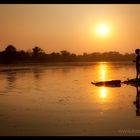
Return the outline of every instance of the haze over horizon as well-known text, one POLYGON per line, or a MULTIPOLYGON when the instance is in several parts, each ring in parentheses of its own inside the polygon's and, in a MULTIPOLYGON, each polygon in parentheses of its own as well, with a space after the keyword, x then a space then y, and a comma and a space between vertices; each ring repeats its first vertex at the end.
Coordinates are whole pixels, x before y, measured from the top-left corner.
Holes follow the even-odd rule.
POLYGON ((7 45, 11 44, 15 46, 19 50, 31 50, 34 46, 38 46, 43 49, 46 53, 55 52, 59 52, 62 50, 66 50, 77 54, 81 54, 84 52, 90 53, 94 52, 98 52, 117 51, 121 53, 134 53, 135 49, 140 47, 139 34, 140 36, 140 4, 29 4, 0 4, 0 15, 1 19, 0 26, 0 51, 2 51, 7 45))

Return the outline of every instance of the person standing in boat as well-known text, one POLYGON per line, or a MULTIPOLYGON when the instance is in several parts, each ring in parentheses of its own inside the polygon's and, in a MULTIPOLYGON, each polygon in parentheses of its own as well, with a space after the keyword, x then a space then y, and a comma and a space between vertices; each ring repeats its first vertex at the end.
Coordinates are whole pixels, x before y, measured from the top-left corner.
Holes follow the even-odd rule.
POLYGON ((139 56, 140 49, 136 49, 135 52, 137 56, 136 55, 136 60, 133 62, 136 62, 136 78, 137 80, 139 75, 140 69, 139 71, 140 62, 139 64, 140 54, 139 56))

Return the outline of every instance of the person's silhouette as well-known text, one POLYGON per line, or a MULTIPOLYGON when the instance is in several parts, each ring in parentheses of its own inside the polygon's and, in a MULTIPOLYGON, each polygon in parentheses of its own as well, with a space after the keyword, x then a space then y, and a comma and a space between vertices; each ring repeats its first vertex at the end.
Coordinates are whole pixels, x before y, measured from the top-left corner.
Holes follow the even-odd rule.
POLYGON ((136 116, 140 116, 140 90, 137 84, 136 89, 137 93, 136 97, 136 101, 134 101, 134 103, 136 107, 136 116))
POLYGON ((140 57, 139 52, 140 54, 140 49, 136 49, 135 52, 137 56, 136 55, 136 60, 133 62, 136 62, 136 79, 138 79, 140 70, 139 68, 140 64, 139 61, 140 57))

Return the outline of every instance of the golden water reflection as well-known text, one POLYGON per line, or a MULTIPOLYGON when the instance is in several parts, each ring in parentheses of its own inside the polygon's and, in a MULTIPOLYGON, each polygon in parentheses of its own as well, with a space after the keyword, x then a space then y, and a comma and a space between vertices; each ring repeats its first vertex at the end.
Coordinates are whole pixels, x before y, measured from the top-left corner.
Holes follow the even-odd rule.
MULTIPOLYGON (((95 98, 95 94, 94 93, 94 97, 95 99, 96 97, 96 101, 101 103, 106 102, 106 103, 111 101, 113 97, 112 93, 113 91, 113 89, 108 87, 102 86, 100 87, 96 87, 96 96, 95 98)), ((110 78, 109 71, 110 71, 109 67, 109 63, 107 62, 99 62, 97 74, 98 75, 97 79, 98 77, 99 81, 106 81, 110 80, 110 78)), ((93 92, 95 93, 95 91, 93 91, 93 92)), ((93 88, 91 89, 93 90, 93 88)))
POLYGON ((96 101, 100 103, 104 103, 107 102, 105 103, 109 102, 108 103, 112 101, 113 97, 114 98, 112 93, 112 89, 107 87, 99 87, 96 93, 96 101))
POLYGON ((106 63, 102 62, 100 62, 99 69, 99 76, 101 81, 103 81, 107 80, 107 70, 108 68, 106 63))
POLYGON ((103 86, 100 90, 100 94, 99 94, 101 99, 103 99, 107 98, 107 89, 104 87, 103 86))

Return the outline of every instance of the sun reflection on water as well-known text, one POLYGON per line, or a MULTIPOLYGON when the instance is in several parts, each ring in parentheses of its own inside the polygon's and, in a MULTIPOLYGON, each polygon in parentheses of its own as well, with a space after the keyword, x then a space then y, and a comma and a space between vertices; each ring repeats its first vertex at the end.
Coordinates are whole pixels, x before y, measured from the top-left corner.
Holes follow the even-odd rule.
POLYGON ((107 97, 107 89, 104 87, 103 86, 100 90, 100 98, 101 98, 103 99, 107 97))
POLYGON ((105 63, 101 63, 99 66, 99 68, 100 80, 105 81, 106 80, 107 66, 105 63))
MULTIPOLYGON (((107 70, 108 68, 106 63, 102 62, 100 62, 99 69, 100 80, 102 81, 106 81, 108 79, 107 74, 107 70)), ((101 101, 105 101, 106 100, 108 96, 108 92, 106 87, 100 87, 99 92, 99 98, 103 100, 101 101)))
MULTIPOLYGON (((91 89, 90 89, 92 93, 96 93, 94 94, 92 94, 92 99, 93 97, 95 101, 96 100, 98 103, 103 105, 103 104, 105 105, 106 103, 106 105, 111 102, 112 102, 114 97, 113 97, 114 95, 112 94, 113 90, 112 88, 104 86, 98 87, 100 86, 96 87, 98 86, 91 86, 91 89)), ((95 78, 99 80, 95 80, 95 82, 108 81, 112 79, 110 79, 112 76, 112 74, 110 70, 110 63, 106 62, 98 62, 99 66, 98 64, 98 70, 95 78)), ((105 106, 102 107, 105 108, 105 106)))

